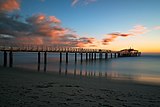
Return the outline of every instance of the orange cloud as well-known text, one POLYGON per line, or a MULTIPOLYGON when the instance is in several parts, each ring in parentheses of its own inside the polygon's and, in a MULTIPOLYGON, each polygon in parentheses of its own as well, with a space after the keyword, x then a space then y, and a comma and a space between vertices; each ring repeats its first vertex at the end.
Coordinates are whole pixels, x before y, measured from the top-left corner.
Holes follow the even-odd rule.
POLYGON ((89 47, 87 46, 92 45, 93 46, 95 41, 97 40, 94 38, 82 37, 80 38, 79 39, 77 43, 77 47, 89 47))
POLYGON ((25 36, 17 38, 14 40, 18 42, 15 43, 19 44, 26 45, 43 45, 43 38, 39 37, 35 37, 29 38, 31 37, 23 37, 25 36))
POLYGON ((49 20, 52 22, 57 23, 61 23, 61 21, 54 16, 49 16, 49 20))
POLYGON ((20 8, 20 4, 19 4, 18 0, 1 0, 0 3, 0 13, 2 11, 3 12, 4 11, 11 12, 15 10, 18 10, 20 8))
POLYGON ((56 35, 56 36, 59 35, 65 34, 67 31, 68 30, 57 25, 57 23, 58 25, 61 21, 54 16, 47 16, 43 14, 37 14, 39 15, 34 15, 26 19, 26 21, 34 27, 34 33, 36 33, 40 35, 47 36, 52 36, 52 37, 56 35))
POLYGON ((104 45, 108 45, 108 43, 114 41, 117 37, 121 36, 122 37, 126 37, 131 35, 133 34, 123 33, 115 32, 117 33, 111 33, 107 35, 107 38, 104 38, 102 41, 103 46, 104 45))
POLYGON ((108 45, 110 41, 111 43, 113 41, 118 37, 123 37, 134 36, 144 34, 148 32, 149 31, 147 27, 145 27, 142 25, 135 25, 137 26, 133 26, 135 27, 127 32, 129 33, 120 33, 118 32, 107 34, 107 38, 105 38, 102 40, 102 44, 104 45, 108 45))

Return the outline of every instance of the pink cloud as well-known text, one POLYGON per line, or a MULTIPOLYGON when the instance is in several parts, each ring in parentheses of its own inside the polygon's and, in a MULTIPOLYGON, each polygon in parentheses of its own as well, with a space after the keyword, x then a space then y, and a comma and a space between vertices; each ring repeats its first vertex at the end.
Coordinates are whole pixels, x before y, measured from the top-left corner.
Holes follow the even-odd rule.
POLYGON ((19 4, 18 0, 0 0, 0 11, 4 12, 3 11, 11 12, 15 10, 18 10, 20 8, 20 4, 19 4))
POLYGON ((160 30, 160 26, 156 26, 152 29, 156 30, 160 30))
POLYGON ((28 45, 43 45, 43 38, 39 37, 35 37, 29 38, 31 37, 26 37, 22 36, 24 37, 15 38, 15 41, 17 41, 17 44, 28 45))
POLYGON ((58 24, 62 22, 54 16, 49 16, 49 19, 50 21, 58 24))
POLYGON ((129 29, 129 33, 131 33, 133 35, 139 35, 147 33, 149 31, 148 28, 142 25, 137 25, 135 26, 134 27, 134 28, 130 30, 129 29))

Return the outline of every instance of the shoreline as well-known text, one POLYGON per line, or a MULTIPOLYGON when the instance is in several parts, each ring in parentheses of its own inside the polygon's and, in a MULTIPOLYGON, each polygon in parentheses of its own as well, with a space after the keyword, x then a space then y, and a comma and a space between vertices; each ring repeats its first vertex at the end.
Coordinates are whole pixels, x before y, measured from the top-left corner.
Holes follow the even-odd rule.
POLYGON ((55 106, 53 107, 60 106, 65 107, 67 106, 72 107, 79 106, 90 107, 105 106, 118 107, 116 106, 122 107, 129 106, 133 107, 138 106, 136 107, 147 106, 160 106, 160 95, 159 93, 160 87, 159 85, 140 83, 134 81, 116 80, 112 80, 104 78, 94 77, 86 77, 69 75, 60 75, 57 73, 53 73, 35 72, 34 70, 30 70, 17 68, 8 68, 0 67, 0 98, 0 102, 1 106, 12 106, 17 107, 22 106, 26 107, 31 106, 55 106))

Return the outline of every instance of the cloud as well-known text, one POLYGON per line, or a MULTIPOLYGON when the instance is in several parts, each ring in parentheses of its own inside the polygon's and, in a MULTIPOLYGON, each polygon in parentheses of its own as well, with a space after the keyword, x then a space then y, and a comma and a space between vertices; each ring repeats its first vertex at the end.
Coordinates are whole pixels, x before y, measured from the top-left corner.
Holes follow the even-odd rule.
POLYGON ((131 33, 133 35, 139 35, 147 33, 149 31, 148 28, 142 25, 137 25, 135 26, 134 27, 134 28, 130 30, 129 29, 129 33, 131 33))
POLYGON ((32 24, 38 24, 49 23, 54 24, 52 23, 56 24, 60 24, 61 22, 59 19, 54 16, 47 16, 43 14, 38 14, 34 15, 26 19, 26 21, 32 24))
POLYGON ((17 42, 16 43, 16 44, 21 46, 26 45, 34 45, 32 46, 37 45, 43 45, 44 43, 44 41, 42 37, 31 37, 21 36, 23 37, 19 37, 12 40, 17 42))
POLYGON ((142 25, 137 25, 133 27, 134 28, 130 30, 126 33, 122 33, 118 32, 107 34, 107 38, 105 38, 102 40, 102 44, 104 45, 108 45, 110 41, 111 43, 113 41, 118 37, 122 37, 135 36, 147 33, 149 31, 148 28, 142 25))
POLYGON ((156 26, 152 29, 156 30, 160 30, 160 26, 156 26))
POLYGON ((34 28, 33 29, 32 33, 41 35, 42 36, 53 36, 51 37, 62 35, 66 33, 67 31, 67 29, 63 28, 59 25, 61 21, 54 16, 47 16, 43 14, 36 14, 38 15, 34 15, 32 16, 27 18, 26 21, 30 25, 34 28))
POLYGON ((72 0, 72 4, 70 5, 74 6, 78 4, 78 3, 83 5, 87 5, 91 3, 98 1, 96 0, 72 0))
POLYGON ((49 19, 50 21, 58 24, 62 22, 54 16, 49 16, 49 19))
POLYGON ((93 45, 95 40, 95 38, 91 38, 90 36, 90 38, 86 37, 80 37, 78 40, 77 46, 80 47, 88 47, 88 45, 93 45))
POLYGON ((107 34, 107 38, 105 38, 102 40, 102 44, 107 45, 108 45, 108 43, 113 41, 118 37, 127 37, 133 35, 128 33, 122 33, 116 32, 114 33, 107 34))
MULTIPOLYGON (((13 42, 9 42, 8 45, 10 45, 15 42, 16 44, 20 44, 17 46, 25 45, 29 45, 27 44, 34 45, 45 45, 50 46, 69 47, 84 47, 88 45, 92 45, 94 40, 94 38, 92 38, 82 37, 78 35, 70 29, 62 27, 61 24, 61 20, 60 20, 54 16, 47 16, 43 14, 37 14, 26 18, 25 21, 26 22, 22 22, 16 18, 12 16, 9 16, 4 14, 0 14, 0 21, 1 19, 0 26, 0 38, 2 38, 5 40, 9 40, 13 42)), ((4 44, 4 42, 0 41, 1 44, 4 44)))
POLYGON ((12 12, 12 11, 20 9, 20 5, 18 0, 0 0, 0 12, 4 12, 4 11, 8 12, 12 12))
POLYGON ((4 34, 16 36, 21 36, 19 35, 23 33, 21 32, 28 33, 26 32, 31 32, 32 30, 32 26, 31 26, 28 24, 20 22, 15 20, 11 17, 9 17, 5 15, 0 14, 0 21, 1 19, 0 26, 0 34, 4 34))
POLYGON ((9 38, 15 38, 11 35, 3 34, 0 34, 0 39, 9 39, 7 38, 11 39, 9 38))
POLYGON ((80 1, 78 0, 72 0, 72 4, 70 5, 74 6, 80 1))

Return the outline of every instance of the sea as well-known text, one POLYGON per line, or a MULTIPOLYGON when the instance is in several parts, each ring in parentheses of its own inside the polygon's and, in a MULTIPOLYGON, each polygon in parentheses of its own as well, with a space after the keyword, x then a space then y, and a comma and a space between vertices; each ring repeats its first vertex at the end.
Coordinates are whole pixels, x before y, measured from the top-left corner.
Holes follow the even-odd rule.
MULTIPOLYGON (((63 75, 72 75, 77 76, 98 77, 104 77, 110 79, 115 79, 132 80, 150 82, 154 82, 160 84, 160 54, 148 54, 142 53, 142 55, 138 57, 127 57, 111 58, 110 54, 107 59, 104 58, 104 54, 103 59, 99 59, 99 55, 97 53, 96 59, 90 59, 86 60, 86 56, 87 55, 83 54, 83 59, 81 62, 80 54, 77 54, 77 61, 75 61, 74 57, 75 59, 74 53, 69 53, 68 63, 66 63, 66 56, 64 52, 62 55, 62 62, 60 61, 60 57, 59 53, 47 53, 47 63, 45 66, 44 61, 44 54, 45 53, 41 52, 41 58, 40 69, 38 72, 38 64, 37 53, 32 52, 28 53, 22 52, 13 52, 13 67, 16 68, 24 68, 33 70, 37 72, 60 73, 58 74, 63 75), (46 70, 44 72, 44 70, 46 66, 46 70)), ((0 52, 0 66, 3 66, 3 54, 4 53, 0 52)), ((8 57, 8 61, 9 63, 9 59, 8 57)))

